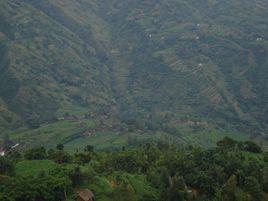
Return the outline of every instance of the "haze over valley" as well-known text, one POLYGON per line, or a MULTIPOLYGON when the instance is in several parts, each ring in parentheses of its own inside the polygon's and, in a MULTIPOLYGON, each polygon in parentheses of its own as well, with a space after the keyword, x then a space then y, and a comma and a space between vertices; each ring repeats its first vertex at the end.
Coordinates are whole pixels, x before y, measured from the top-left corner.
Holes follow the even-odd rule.
POLYGON ((0 201, 268 201, 268 6, 268 0, 0 0, 0 201))

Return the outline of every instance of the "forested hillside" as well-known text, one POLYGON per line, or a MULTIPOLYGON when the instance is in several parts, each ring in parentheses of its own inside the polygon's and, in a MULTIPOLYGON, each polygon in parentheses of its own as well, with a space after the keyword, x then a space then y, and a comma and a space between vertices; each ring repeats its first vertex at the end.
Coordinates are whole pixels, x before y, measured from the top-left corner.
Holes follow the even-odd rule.
POLYGON ((212 0, 90 0, 1 0, 0 6, 0 126, 2 131, 24 127, 36 128, 45 123, 53 123, 64 116, 74 115, 78 118, 99 119, 106 119, 104 124, 126 124, 131 131, 156 131, 177 136, 189 133, 206 132, 211 133, 217 130, 255 136, 265 136, 267 132, 268 86, 267 82, 268 76, 268 2, 264 0, 230 0, 226 1, 212 0))

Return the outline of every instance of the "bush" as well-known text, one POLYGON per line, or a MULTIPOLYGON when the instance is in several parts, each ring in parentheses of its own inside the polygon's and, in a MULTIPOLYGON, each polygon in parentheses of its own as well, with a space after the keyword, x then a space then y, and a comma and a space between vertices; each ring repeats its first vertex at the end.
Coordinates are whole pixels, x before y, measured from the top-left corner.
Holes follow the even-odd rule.
POLYGON ((58 163, 67 163, 71 161, 72 159, 71 155, 66 152, 59 150, 53 151, 55 150, 50 150, 48 156, 48 158, 58 163))
POLYGON ((255 143, 251 141, 248 141, 244 142, 244 150, 249 152, 258 153, 262 153, 262 150, 260 146, 255 143))
POLYGON ((14 169, 14 163, 13 165, 12 161, 5 157, 0 157, 0 174, 7 175, 9 175, 13 173, 14 169))
POLYGON ((24 155, 25 158, 29 160, 42 160, 47 158, 47 156, 46 149, 43 147, 36 147, 38 148, 34 148, 26 151, 24 155))
POLYGON ((262 193, 260 185, 258 181, 255 177, 251 176, 245 179, 245 187, 246 191, 250 193, 253 198, 253 200, 260 201, 262 197, 262 193))
POLYGON ((228 137, 224 137, 223 139, 217 142, 217 146, 223 149, 228 149, 233 148, 239 143, 233 139, 228 137))

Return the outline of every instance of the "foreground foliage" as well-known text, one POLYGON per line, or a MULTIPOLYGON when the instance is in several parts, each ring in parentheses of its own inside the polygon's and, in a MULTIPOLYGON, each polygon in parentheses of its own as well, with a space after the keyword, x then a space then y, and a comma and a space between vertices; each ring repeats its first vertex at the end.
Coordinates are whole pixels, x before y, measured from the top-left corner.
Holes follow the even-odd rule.
POLYGON ((42 148, 35 148, 27 151, 22 155, 18 153, 11 152, 6 156, 0 158, 0 200, 31 201, 44 200, 46 201, 75 200, 74 190, 79 187, 90 188, 94 192, 96 200, 105 201, 131 200, 140 201, 181 201, 185 200, 216 201, 267 201, 268 185, 268 154, 261 151, 254 142, 238 142, 226 137, 218 143, 218 147, 205 150, 198 147, 193 147, 183 150, 174 147, 163 143, 153 144, 146 144, 130 149, 124 148, 120 151, 109 152, 105 151, 93 152, 93 147, 87 146, 84 152, 78 152, 73 155, 66 153, 62 145, 58 145, 57 149, 47 151, 42 148))

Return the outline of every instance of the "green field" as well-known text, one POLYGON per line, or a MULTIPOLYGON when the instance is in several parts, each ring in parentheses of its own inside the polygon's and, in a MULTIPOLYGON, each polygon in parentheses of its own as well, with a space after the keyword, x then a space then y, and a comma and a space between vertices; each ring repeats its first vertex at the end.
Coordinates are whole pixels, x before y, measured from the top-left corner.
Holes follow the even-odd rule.
POLYGON ((11 140, 17 143, 19 143, 24 147, 44 146, 47 148, 54 148, 57 144, 62 143, 64 144, 67 141, 78 135, 78 136, 89 129, 94 127, 94 122, 90 120, 73 121, 69 120, 63 120, 65 121, 60 121, 53 123, 42 124, 39 129, 33 129, 23 128, 16 130, 8 131, 4 131, 9 135, 11 140))
POLYGON ((65 145, 66 150, 71 151, 77 150, 81 150, 87 145, 92 145, 97 149, 103 149, 120 148, 124 146, 128 146, 128 138, 131 138, 135 140, 135 143, 149 142, 163 140, 167 139, 166 135, 160 133, 152 134, 145 133, 141 134, 129 133, 121 134, 113 132, 97 132, 94 136, 86 137, 82 137, 74 140, 66 144, 65 145))
POLYGON ((182 136, 182 140, 183 138, 187 143, 192 144, 199 145, 207 147, 213 147, 215 146, 217 141, 221 140, 223 137, 227 136, 232 138, 236 140, 242 141, 247 140, 249 139, 249 135, 245 135, 247 134, 237 132, 237 133, 225 131, 221 131, 213 130, 211 131, 204 131, 196 133, 188 133, 182 136))
MULTIPOLYGON (((136 145, 141 143, 162 141, 168 143, 180 145, 197 145, 207 147, 214 147, 217 141, 221 140, 225 135, 239 141, 244 141, 250 138, 248 134, 220 129, 215 128, 213 125, 208 124, 203 128, 196 128, 190 125, 184 124, 175 124, 178 133, 170 134, 166 133, 163 131, 135 130, 131 131, 118 132, 110 128, 113 123, 109 120, 107 120, 106 124, 111 126, 101 131, 98 130, 96 124, 96 120, 80 119, 82 120, 64 120, 51 123, 42 124, 38 129, 21 128, 14 130, 5 130, 0 134, 8 134, 11 140, 15 143, 19 143, 22 149, 27 149, 38 146, 43 146, 49 149, 51 148, 55 148, 57 144, 63 144, 66 150, 69 152, 81 151, 88 145, 92 145, 96 150, 109 149, 119 149, 125 146, 129 146, 136 145)), ((268 147, 266 142, 257 141, 256 142, 260 143, 265 151, 268 147)))
POLYGON ((167 134, 159 132, 151 133, 153 132, 128 132, 120 133, 113 131, 99 131, 95 132, 90 136, 83 136, 83 133, 90 130, 95 128, 95 124, 93 120, 65 120, 52 123, 42 124, 38 129, 34 129, 22 128, 16 130, 12 130, 1 132, 8 134, 10 138, 14 143, 19 143, 25 150, 31 147, 42 146, 49 148, 55 148, 57 144, 64 144, 66 150, 70 152, 74 152, 78 150, 83 150, 85 146, 89 145, 93 145, 97 150, 104 149, 108 149, 119 148, 130 145, 130 139, 135 144, 139 143, 156 141, 166 141, 170 138, 167 134))
POLYGON ((29 161, 22 161, 17 163, 15 167, 15 174, 18 176, 26 177, 31 176, 36 176, 40 171, 44 171, 47 172, 58 166, 56 163, 50 160, 31 160, 29 161))

